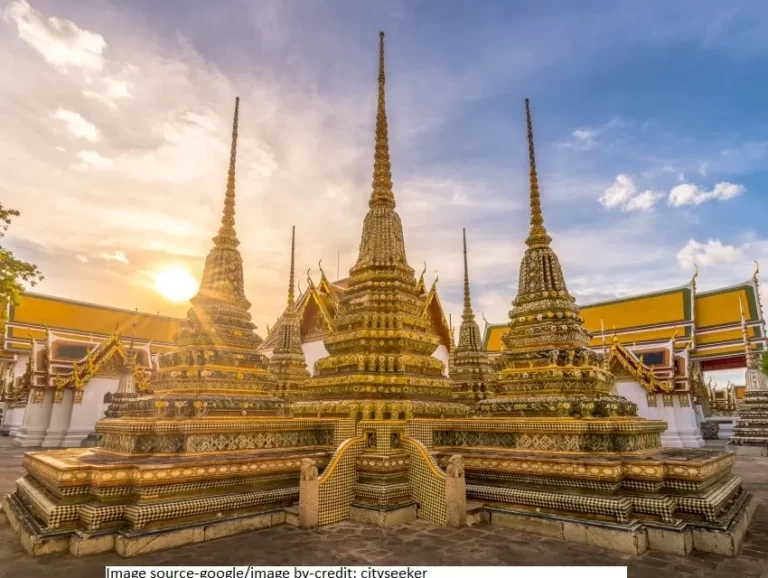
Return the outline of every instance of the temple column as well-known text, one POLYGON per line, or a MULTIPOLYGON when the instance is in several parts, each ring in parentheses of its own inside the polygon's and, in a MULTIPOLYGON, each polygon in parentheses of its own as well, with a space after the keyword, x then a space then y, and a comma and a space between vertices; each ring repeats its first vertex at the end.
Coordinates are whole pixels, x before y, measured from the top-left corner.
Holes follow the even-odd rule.
POLYGON ((62 396, 59 402, 54 401, 53 408, 51 412, 50 422, 41 446, 49 448, 56 447, 62 447, 64 438, 69 428, 73 404, 73 390, 69 389, 65 389, 61 392, 62 396))
POLYGON ((674 403, 674 396, 671 394, 657 394, 657 404, 658 418, 666 421, 668 425, 668 429, 661 434, 662 444, 665 447, 683 447, 683 441, 680 436, 680 429, 675 412, 674 403))
POLYGON ((43 439, 48 428, 53 407, 53 388, 45 388, 42 398, 37 404, 33 401, 40 394, 34 390, 30 391, 29 398, 21 427, 17 435, 14 440, 14 444, 23 447, 39 447, 43 439))
POLYGON ((690 397, 688 393, 684 393, 674 396, 674 410, 676 422, 678 423, 678 432, 684 447, 689 448, 696 448, 703 447, 705 443, 699 427, 696 412, 691 403, 690 397))
POLYGON ((13 408, 13 412, 9 420, 8 427, 8 437, 16 437, 23 422, 23 417, 26 411, 26 406, 24 405, 13 408))

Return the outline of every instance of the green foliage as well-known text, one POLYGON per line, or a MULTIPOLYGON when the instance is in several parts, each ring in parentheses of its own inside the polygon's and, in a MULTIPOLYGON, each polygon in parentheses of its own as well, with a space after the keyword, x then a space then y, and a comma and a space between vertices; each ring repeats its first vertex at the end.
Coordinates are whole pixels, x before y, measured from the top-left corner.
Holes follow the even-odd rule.
POLYGON ((768 375, 768 354, 765 354, 761 356, 761 366, 762 372, 767 375, 768 375))
MULTIPOLYGON (((18 304, 19 297, 24 290, 24 284, 34 286, 44 278, 36 265, 15 258, 12 252, 0 246, 0 303, 5 304, 10 303, 14 305, 18 304)), ((5 208, 0 202, 0 238, 3 238, 11 223, 11 219, 20 215, 18 211, 5 208)), ((2 306, 0 310, 0 323, 6 322, 7 312, 6 307, 2 306)))

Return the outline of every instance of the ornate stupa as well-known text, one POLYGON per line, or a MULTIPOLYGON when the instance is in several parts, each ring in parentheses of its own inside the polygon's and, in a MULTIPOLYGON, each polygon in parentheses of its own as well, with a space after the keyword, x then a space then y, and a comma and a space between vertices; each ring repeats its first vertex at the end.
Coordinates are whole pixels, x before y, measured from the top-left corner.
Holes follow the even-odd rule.
POLYGON ((106 393, 103 402, 108 405, 104 415, 107 418, 119 418, 128 413, 129 407, 129 403, 135 401, 139 396, 139 383, 141 379, 138 374, 137 359, 137 353, 134 348, 134 340, 132 338, 124 359, 117 390, 113 393, 106 393))
POLYGON ((286 400, 277 396, 278 381, 268 370, 269 360, 255 350, 260 343, 249 313, 250 304, 244 293, 243 264, 234 227, 236 149, 238 108, 236 103, 231 154, 222 223, 206 261, 199 292, 195 296, 173 352, 160 356, 149 386, 150 394, 136 395, 133 379, 126 374, 104 418, 96 424, 99 447, 29 453, 25 457, 26 476, 18 481, 16 491, 4 500, 4 509, 26 550, 33 555, 64 551, 79 555, 113 550, 126 557, 285 522, 285 508, 298 500, 301 459, 310 459, 316 468, 325 466, 334 447, 351 433, 337 423, 285 418, 286 400))
POLYGON ((309 376, 301 341, 299 317, 296 308, 294 291, 295 283, 295 227, 293 226, 291 242, 291 257, 289 281, 287 307, 278 329, 277 343, 270 358, 269 369, 276 379, 278 384, 278 395, 292 397, 300 394, 300 386, 309 376))
POLYGON ((730 453, 661 447, 660 435, 667 423, 638 417, 636 404, 610 394, 613 378, 601 356, 585 348, 590 338, 573 297, 568 292, 561 267, 544 225, 534 151, 530 105, 525 100, 529 151, 531 228, 520 270, 518 294, 513 303, 494 397, 477 402, 479 417, 454 423, 448 428, 433 426, 433 446, 440 465, 447 465, 455 452, 461 453, 466 463, 467 497, 484 503, 492 522, 528 531, 540 531, 563 538, 638 554, 649 548, 686 555, 692 548, 735 555, 757 503, 742 489, 741 480, 731 472, 734 458, 730 453))
POLYGON ((459 331, 459 339, 458 344, 452 352, 452 361, 450 371, 450 377, 454 380, 457 397, 463 401, 471 403, 484 399, 489 395, 495 378, 480 332, 471 304, 468 267, 466 232, 464 228, 463 235, 464 279, 463 292, 463 305, 462 320, 459 331))
POLYGON ((596 416, 607 417, 636 415, 637 407, 628 400, 610 395, 614 380, 598 353, 587 348, 591 336, 584 327, 584 322, 574 298, 569 294, 558 257, 551 247, 551 238, 545 229, 541 205, 529 101, 525 100, 530 170, 529 176, 530 196, 530 231, 526 241, 527 247, 519 271, 518 293, 509 316, 509 330, 504 336, 505 351, 499 361, 499 369, 494 398, 480 403, 479 410, 484 414, 518 416, 587 417, 596 416))
POLYGON ((420 285, 407 261, 401 220, 395 209, 390 160, 385 99, 384 40, 383 32, 380 37, 378 93, 372 190, 364 223, 357 261, 350 271, 347 289, 339 302, 334 332, 325 338, 324 343, 329 355, 317 361, 315 375, 301 386, 306 394, 292 407, 293 415, 344 416, 356 419, 409 419, 415 417, 467 416, 467 407, 451 401, 452 383, 444 374, 445 364, 432 355, 439 345, 439 337, 424 312, 425 306, 420 285))
POLYGON ((761 370, 759 357, 750 344, 749 337, 741 301, 739 303, 741 309, 742 329, 746 362, 744 398, 738 410, 738 419, 734 427, 734 434, 729 441, 729 445, 737 455, 768 456, 768 387, 765 374, 761 370))

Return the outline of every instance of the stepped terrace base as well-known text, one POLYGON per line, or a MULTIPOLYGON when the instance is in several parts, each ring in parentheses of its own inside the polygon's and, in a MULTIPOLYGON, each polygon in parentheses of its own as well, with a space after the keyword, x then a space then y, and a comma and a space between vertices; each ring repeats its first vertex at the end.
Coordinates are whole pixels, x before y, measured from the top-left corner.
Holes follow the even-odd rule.
POLYGON ((203 522, 147 532, 133 533, 127 531, 85 532, 81 531, 67 532, 44 532, 39 525, 18 503, 12 494, 4 499, 3 508, 10 525, 17 536, 25 552, 32 556, 39 556, 67 552, 76 557, 89 556, 114 551, 122 557, 127 558, 168 550, 183 546, 204 542, 283 524, 286 518, 285 509, 272 509, 248 515, 234 516, 223 520, 203 522))
POLYGON ((2 507, 26 550, 33 555, 67 551, 79 556, 113 550, 126 557, 213 539, 237 533, 284 523, 285 508, 297 502, 299 497, 299 479, 302 459, 308 459, 321 469, 327 465, 330 453, 327 448, 277 449, 208 455, 161 456, 147 457, 118 455, 98 448, 35 452, 24 455, 24 466, 28 474, 16 482, 16 490, 6 498, 2 507))
POLYGON ((602 547, 637 555, 651 549, 686 555, 694 549, 729 556, 736 556, 757 504, 751 495, 742 489, 741 479, 730 472, 735 457, 729 452, 668 448, 641 455, 590 456, 539 452, 522 452, 475 449, 440 448, 435 454, 437 463, 445 468, 450 457, 458 452, 463 457, 467 483, 467 499, 481 504, 491 524, 503 525, 518 530, 602 547))

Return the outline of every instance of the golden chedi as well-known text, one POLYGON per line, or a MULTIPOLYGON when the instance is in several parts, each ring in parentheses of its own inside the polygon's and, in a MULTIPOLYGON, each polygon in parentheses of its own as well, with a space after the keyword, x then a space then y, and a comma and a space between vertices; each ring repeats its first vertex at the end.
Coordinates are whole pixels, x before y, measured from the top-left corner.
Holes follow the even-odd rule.
POLYGON ((519 292, 514 302, 493 396, 477 403, 479 415, 472 419, 424 423, 419 432, 422 442, 431 448, 439 464, 446 468, 457 453, 463 457, 467 484, 467 498, 480 502, 491 523, 636 554, 652 549, 685 555, 694 549, 735 556, 757 503, 742 487, 740 478, 732 473, 733 455, 725 452, 661 447, 660 433, 666 429, 666 422, 638 418, 635 405, 610 393, 613 379, 599 355, 586 350, 589 334, 584 330, 578 308, 568 292, 559 261, 550 246, 550 238, 544 228, 534 154, 530 109, 526 100, 529 151, 531 228, 520 272, 519 292))
POLYGON ((377 111, 373 179, 368 213, 365 217, 357 261, 350 271, 347 289, 340 301, 335 320, 336 330, 323 341, 330 355, 317 361, 315 375, 301 386, 304 392, 302 400, 292 405, 293 415, 337 416, 358 419, 408 419, 418 416, 444 417, 467 415, 467 407, 451 401, 452 383, 444 374, 446 364, 432 356, 440 341, 426 313, 420 286, 407 261, 401 220, 395 209, 395 198, 393 193, 385 102, 383 34, 380 41, 378 107, 377 111))
MULTIPOLYGON (((176 340, 177 350, 158 356, 158 367, 152 378, 152 395, 129 403, 125 417, 156 419, 275 416, 284 414, 285 401, 276 396, 277 383, 268 370, 268 359, 255 351, 262 339, 256 334, 249 311, 251 305, 244 293, 243 264, 235 228, 235 194, 236 160, 239 102, 237 98, 233 126, 230 161, 221 226, 206 259, 199 291, 191 300, 191 306, 176 340)), ((133 426, 125 421, 102 420, 96 427, 102 448, 129 453, 169 453, 239 449, 222 440, 211 446, 208 438, 184 435, 175 426, 149 427, 140 436, 129 433, 133 426)))
POLYGON ((296 309, 294 290, 295 282, 295 227, 292 228, 291 257, 287 307, 280 321, 276 344, 269 361, 269 370, 276 379, 277 383, 277 394, 283 397, 293 398, 301 393, 300 386, 309 376, 301 341, 300 324, 299 315, 296 309))
POLYGON ((342 423, 312 419, 291 419, 284 416, 286 400, 276 395, 278 382, 268 370, 269 360, 255 350, 262 340, 255 334, 243 285, 243 265, 234 228, 236 142, 238 109, 236 104, 231 155, 222 225, 206 260, 201 285, 176 341, 177 350, 161 356, 149 387, 151 394, 138 394, 126 374, 122 389, 112 397, 106 418, 96 424, 100 447, 26 453, 24 460, 25 474, 4 502, 4 511, 26 550, 33 555, 67 551, 79 556, 113 549, 128 557, 286 522, 286 509, 297 501, 302 460, 308 460, 316 467, 324 468, 334 448, 355 431, 342 423))
POLYGON ((468 267, 466 232, 464 228, 463 233, 464 281, 463 290, 463 304, 462 321, 460 326, 458 343, 451 353, 451 358, 450 376, 455 384, 455 396, 462 401, 472 404, 489 396, 496 378, 489 360, 471 304, 468 267))
POLYGON ((592 337, 583 326, 584 321, 573 296, 569 294, 558 257, 551 248, 551 239, 544 225, 536 167, 532 125, 529 104, 526 99, 529 164, 531 227, 526 243, 528 247, 520 265, 518 291, 509 315, 509 330, 504 336, 505 351, 499 361, 495 397, 480 404, 479 411, 484 414, 517 416, 588 417, 636 416, 638 407, 626 399, 610 395, 615 380, 603 363, 602 356, 586 347, 592 337))

